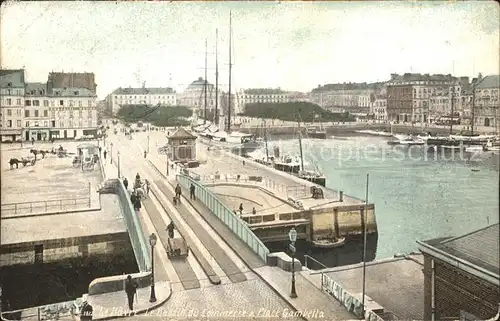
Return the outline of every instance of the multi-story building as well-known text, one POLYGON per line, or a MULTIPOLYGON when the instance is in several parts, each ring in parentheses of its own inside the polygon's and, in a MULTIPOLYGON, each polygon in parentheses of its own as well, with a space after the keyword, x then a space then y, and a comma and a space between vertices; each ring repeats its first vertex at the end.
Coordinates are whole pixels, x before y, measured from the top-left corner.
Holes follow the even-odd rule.
POLYGON ((289 93, 284 91, 279 88, 275 89, 269 88, 256 88, 252 89, 244 89, 240 90, 235 93, 235 110, 237 114, 245 112, 245 107, 247 104, 258 103, 285 103, 290 101, 290 97, 289 93))
POLYGON ((107 107, 109 112, 116 114, 122 105, 153 105, 172 106, 177 105, 177 96, 175 92, 172 88, 148 88, 144 86, 141 88, 118 88, 106 97, 107 107))
POLYGON ((323 86, 319 86, 311 91, 311 101, 326 109, 327 109, 333 112, 348 112, 354 114, 362 114, 367 115, 369 114, 377 95, 384 91, 384 83, 344 83, 340 84, 328 84, 323 86))
POLYGON ((96 92, 97 85, 95 82, 95 77, 94 73, 73 73, 55 72, 51 72, 48 77, 47 86, 48 92, 53 88, 84 88, 92 92, 96 92))
POLYGON ((475 92, 474 111, 474 124, 478 126, 490 126, 500 129, 500 95, 499 97, 500 89, 500 75, 491 75, 483 78, 479 79, 474 87, 475 92))
MULTIPOLYGON (((201 117, 205 109, 205 81, 201 76, 198 79, 194 81, 185 89, 183 93, 179 94, 178 101, 179 105, 186 106, 198 111, 198 113, 201 117)), ((207 103, 206 105, 207 113, 213 113, 215 109, 216 105, 216 95, 215 86, 207 81, 206 84, 206 91, 207 103)), ((223 99, 222 91, 218 88, 218 102, 217 106, 220 107, 223 99)))
POLYGON ((442 240, 419 242, 419 247, 424 256, 424 320, 498 320, 500 293, 499 260, 499 223, 459 237, 442 240))
POLYGON ((49 106, 50 124, 49 138, 61 139, 76 138, 85 135, 97 135, 98 125, 97 96, 95 92, 85 88, 72 88, 67 87, 63 88, 53 88, 48 92, 47 103, 49 106))
POLYGON ((50 131, 51 127, 50 121, 49 100, 47 90, 47 83, 26 83, 24 102, 24 139, 28 141, 33 140, 39 141, 48 140, 51 138, 50 131))
POLYGON ((25 75, 24 70, 14 70, 0 69, 0 115, 1 119, 0 126, 0 137, 2 142, 7 141, 15 142, 14 141, 22 140, 23 117, 25 86, 25 75))
MULTIPOLYGON (((451 96, 454 89, 453 97, 458 101, 455 102, 460 103, 461 84, 462 80, 468 79, 466 77, 459 79, 450 75, 444 75, 414 74, 408 73, 403 75, 391 74, 391 79, 387 84, 387 112, 389 120, 399 122, 427 122, 432 108, 430 107, 432 95, 439 95, 435 99, 438 105, 436 109, 441 108, 445 104, 441 101, 442 95, 437 93, 449 91, 451 96)), ((451 103, 450 105, 450 115, 451 113, 451 103)))
POLYGON ((309 94, 308 93, 298 92, 289 92, 287 93, 288 97, 288 101, 291 102, 311 102, 311 98, 309 94))

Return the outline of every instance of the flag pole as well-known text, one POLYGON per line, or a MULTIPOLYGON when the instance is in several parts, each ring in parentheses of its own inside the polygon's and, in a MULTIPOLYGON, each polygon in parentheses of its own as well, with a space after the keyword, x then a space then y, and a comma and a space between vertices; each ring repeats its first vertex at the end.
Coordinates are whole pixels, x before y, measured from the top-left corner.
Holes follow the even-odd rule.
POLYGON ((361 319, 365 319, 365 298, 366 278, 366 258, 367 236, 367 220, 368 214, 367 216, 368 208, 368 196, 369 178, 369 174, 367 174, 366 181, 366 193, 364 211, 363 216, 363 258, 362 281, 362 314, 361 319))

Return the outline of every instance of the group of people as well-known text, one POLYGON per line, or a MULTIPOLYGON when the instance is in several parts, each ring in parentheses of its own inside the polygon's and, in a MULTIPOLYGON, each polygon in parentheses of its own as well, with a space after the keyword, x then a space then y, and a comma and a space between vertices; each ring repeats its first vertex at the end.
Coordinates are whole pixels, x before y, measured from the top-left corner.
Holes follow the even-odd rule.
MULTIPOLYGON (((174 205, 180 204, 181 202, 182 189, 180 185, 181 184, 177 184, 175 188, 175 195, 173 201, 174 205)), ((196 200, 195 189, 196 191, 195 185, 192 183, 191 182, 190 189, 190 199, 192 200, 196 200)))
MULTIPOLYGON (((135 181, 133 188, 133 190, 130 197, 131 202, 134 207, 134 210, 138 211, 142 208, 141 202, 149 193, 150 188, 150 184, 147 178, 143 184, 141 180, 139 173, 137 173, 135 181)), ((127 178, 124 178, 123 183, 125 187, 126 190, 128 190, 128 182, 127 178)))

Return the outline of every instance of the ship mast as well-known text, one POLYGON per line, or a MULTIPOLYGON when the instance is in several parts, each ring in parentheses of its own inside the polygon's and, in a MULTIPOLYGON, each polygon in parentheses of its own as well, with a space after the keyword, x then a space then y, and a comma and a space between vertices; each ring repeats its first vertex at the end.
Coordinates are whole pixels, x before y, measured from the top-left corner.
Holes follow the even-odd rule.
POLYGON ((232 49, 231 44, 232 40, 231 33, 232 33, 231 24, 232 20, 231 19, 231 10, 230 12, 229 33, 229 70, 228 99, 228 111, 227 122, 228 120, 227 128, 227 132, 230 133, 231 127, 231 92, 232 62, 232 49))
POLYGON ((215 66, 216 70, 215 75, 215 88, 216 86, 215 95, 215 106, 214 121, 217 126, 219 124, 218 109, 218 29, 216 29, 216 43, 215 47, 216 51, 216 61, 215 66))
POLYGON ((302 145, 301 130, 300 121, 298 121, 298 129, 299 147, 300 155, 301 165, 301 169, 302 173, 304 171, 303 154, 302 145))
POLYGON ((450 135, 454 134, 453 133, 453 129, 454 111, 454 97, 455 85, 452 79, 451 96, 451 112, 450 129, 450 135))
POLYGON ((471 114, 472 118, 471 125, 471 133, 474 134, 474 130, 475 116, 475 82, 473 78, 472 89, 472 107, 471 114))
POLYGON ((204 90, 204 124, 206 124, 207 118, 207 40, 206 38, 205 45, 205 71, 204 90))

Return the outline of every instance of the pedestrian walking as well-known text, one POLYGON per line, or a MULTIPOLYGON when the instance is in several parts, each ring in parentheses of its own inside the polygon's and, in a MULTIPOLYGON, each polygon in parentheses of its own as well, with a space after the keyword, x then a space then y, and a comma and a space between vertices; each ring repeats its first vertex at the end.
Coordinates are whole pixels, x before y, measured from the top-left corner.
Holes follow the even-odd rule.
POLYGON ((127 295, 128 302, 129 308, 132 312, 133 309, 134 297, 137 291, 138 285, 136 281, 132 279, 131 275, 128 275, 125 284, 125 291, 127 295))
POLYGON ((135 206, 137 197, 135 191, 133 192, 132 193, 130 197, 131 202, 134 207, 135 210, 135 206))
POLYGON ((145 180, 146 194, 149 195, 150 185, 149 181, 147 179, 145 180))
POLYGON ((256 214, 256 210, 254 206, 253 208, 252 210, 252 214, 256 215, 254 214, 256 214))
POLYGON ((80 312, 80 320, 83 321, 91 321, 93 317, 93 308, 88 302, 87 296, 85 295, 83 299, 82 306, 80 312))
POLYGON ((182 190, 180 184, 177 184, 175 190, 175 194, 177 199, 180 201, 180 197, 182 193, 182 190))
POLYGON ((144 158, 148 157, 147 156, 147 151, 144 151, 144 158))
POLYGON ((102 148, 100 145, 98 149, 99 149, 99 154, 101 154, 102 150, 102 148))
POLYGON ((106 149, 103 153, 104 159, 106 160, 107 153, 106 149))
POLYGON ((240 215, 242 215, 243 209, 243 205, 241 202, 239 206, 240 215))
MULTIPOLYGON (((128 188, 128 182, 127 178, 125 178, 123 180, 123 184, 124 184, 126 191, 128 188)), ((104 155, 106 155, 105 153, 104 155)))
POLYGON ((191 183, 190 190, 190 199, 195 200, 196 200, 195 193, 195 187, 193 183, 191 183))
POLYGON ((171 221, 167 227, 168 237, 172 239, 174 238, 174 231, 175 227, 173 221, 171 221))
POLYGON ((34 145, 35 140, 33 136, 31 139, 32 145, 34 145))
POLYGON ((136 211, 140 211, 142 205, 141 204, 141 197, 139 196, 137 196, 135 200, 135 209, 136 211))

